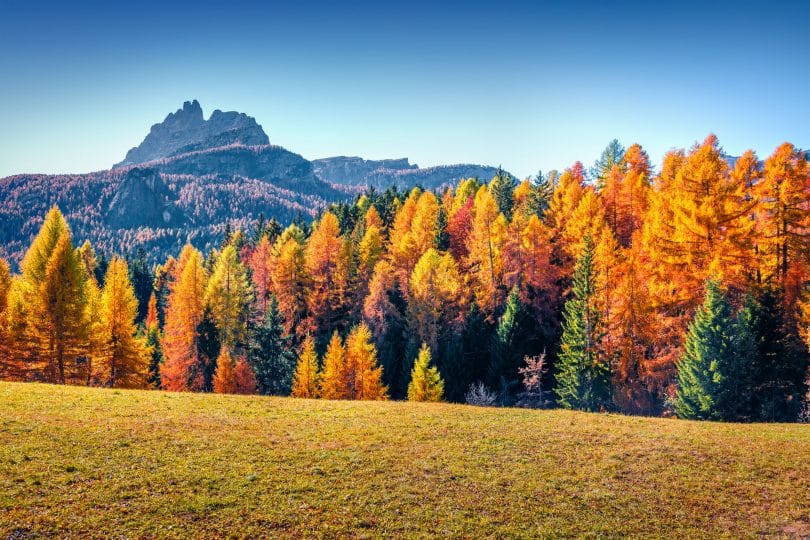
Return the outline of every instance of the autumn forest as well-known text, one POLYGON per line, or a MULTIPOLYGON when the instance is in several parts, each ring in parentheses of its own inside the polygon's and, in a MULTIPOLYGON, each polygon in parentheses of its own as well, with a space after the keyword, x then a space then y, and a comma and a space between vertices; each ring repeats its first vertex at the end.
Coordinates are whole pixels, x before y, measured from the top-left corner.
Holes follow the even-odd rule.
POLYGON ((750 151, 737 158, 728 158, 712 134, 689 149, 669 151, 657 168, 638 143, 625 148, 613 140, 591 168, 578 162, 561 173, 553 171, 520 181, 503 172, 490 179, 471 178, 440 190, 369 190, 349 202, 329 205, 312 223, 258 220, 249 230, 228 230, 219 248, 203 254, 190 244, 157 266, 149 265, 144 253, 104 254, 74 236, 57 206, 50 210, 17 271, 0 259, 0 376, 7 380, 197 392, 285 395, 304 398, 435 401, 546 408, 551 407, 725 421, 796 421, 806 417, 810 335, 810 175, 806 153, 785 142, 764 158, 750 151))

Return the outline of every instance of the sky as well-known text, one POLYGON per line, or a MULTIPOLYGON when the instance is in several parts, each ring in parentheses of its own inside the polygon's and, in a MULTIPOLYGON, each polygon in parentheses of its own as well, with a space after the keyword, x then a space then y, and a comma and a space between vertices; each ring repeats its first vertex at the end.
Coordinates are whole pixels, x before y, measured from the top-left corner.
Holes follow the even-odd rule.
POLYGON ((456 163, 498 165, 520 177, 582 161, 591 165, 610 139, 642 144, 657 165, 667 149, 687 148, 713 131, 731 156, 752 148, 765 158, 785 139, 804 149, 810 147, 810 1, 633 1, 553 2, 399 1, 155 2, 0 0, 0 177, 20 173, 77 173, 107 169, 144 138, 150 127, 189 100, 198 98, 207 117, 214 109, 237 110, 255 117, 272 141, 309 159, 352 154, 371 159, 407 157, 421 166, 456 163))

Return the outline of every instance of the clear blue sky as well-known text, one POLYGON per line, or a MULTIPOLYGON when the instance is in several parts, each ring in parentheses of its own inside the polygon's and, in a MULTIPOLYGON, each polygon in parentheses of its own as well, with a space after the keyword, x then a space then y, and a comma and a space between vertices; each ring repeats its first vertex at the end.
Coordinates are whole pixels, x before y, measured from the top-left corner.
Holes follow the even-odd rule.
POLYGON ((712 131, 731 155, 751 147, 764 156, 785 139, 805 148, 810 146, 810 1, 548 2, 297 1, 273 2, 147 2, 0 0, 0 176, 25 172, 84 172, 108 168, 141 140, 151 126, 192 98, 199 99, 207 116, 214 108, 243 111, 257 118, 273 142, 310 158, 356 154, 367 158, 408 157, 420 165, 466 162, 500 165, 520 176, 570 165, 575 159, 590 164, 610 139, 644 144, 657 164, 667 148, 688 146, 712 131))

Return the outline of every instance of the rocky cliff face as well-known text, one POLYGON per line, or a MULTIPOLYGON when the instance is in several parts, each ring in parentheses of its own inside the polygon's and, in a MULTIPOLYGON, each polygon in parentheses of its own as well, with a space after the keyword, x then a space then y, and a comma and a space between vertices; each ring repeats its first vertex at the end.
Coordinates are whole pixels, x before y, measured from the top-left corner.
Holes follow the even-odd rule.
POLYGON ((136 167, 128 171, 126 175, 118 186, 104 216, 106 223, 115 228, 133 228, 137 227, 170 228, 182 226, 187 220, 181 210, 176 204, 176 196, 169 190, 157 170, 153 169, 136 167))
POLYGON ((484 181, 489 181, 499 170, 494 167, 465 164, 420 168, 415 164, 410 164, 408 158, 385 160, 365 160, 361 158, 340 156, 315 160, 312 163, 316 174, 326 182, 359 186, 372 186, 381 190, 394 185, 403 188, 408 188, 418 184, 427 189, 431 189, 450 184, 466 178, 477 177, 484 181))
POLYGON ((207 121, 203 117, 202 108, 197 100, 185 102, 182 108, 174 113, 170 113, 163 122, 152 126, 150 132, 141 144, 128 152, 124 160, 113 167, 143 163, 194 149, 209 148, 226 144, 240 143, 244 145, 262 145, 269 144, 269 139, 255 119, 242 113, 215 110, 207 121))
POLYGON ((409 163, 408 158, 379 160, 368 160, 358 157, 339 156, 330 158, 318 159, 312 161, 315 173, 321 178, 329 182, 350 185, 364 185, 366 177, 379 170, 388 170, 393 171, 418 169, 417 165, 409 163))

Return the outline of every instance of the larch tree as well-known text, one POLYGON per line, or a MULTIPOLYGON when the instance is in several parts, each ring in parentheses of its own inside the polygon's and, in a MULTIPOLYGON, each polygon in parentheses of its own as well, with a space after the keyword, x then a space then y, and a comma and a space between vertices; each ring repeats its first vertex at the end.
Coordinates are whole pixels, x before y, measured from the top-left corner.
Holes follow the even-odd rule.
POLYGON ((86 288, 87 274, 83 263, 72 244, 69 231, 64 228, 47 259, 31 305, 29 327, 33 333, 33 340, 38 346, 38 356, 44 361, 46 381, 63 384, 79 378, 80 364, 86 363, 86 356, 89 337, 89 326, 86 288))
POLYGON ((319 383, 318 393, 321 398, 328 399, 352 399, 354 382, 348 363, 346 352, 343 342, 338 333, 334 332, 328 344, 323 360, 323 366, 319 383))
POLYGON ((287 234, 289 227, 279 238, 274 249, 273 271, 272 275, 273 291, 278 302, 278 308, 283 320, 285 331, 289 334, 302 336, 306 326, 304 322, 307 316, 307 295, 309 280, 306 266, 303 240, 292 234, 287 234))
POLYGON ((431 360, 430 348, 424 342, 420 349, 411 372, 411 379, 408 387, 407 396, 409 401, 428 402, 439 402, 443 400, 444 388, 444 383, 438 370, 435 366, 430 366, 431 360))
POLYGON ((205 307, 204 300, 207 277, 203 267, 201 253, 188 244, 183 249, 175 271, 176 276, 170 287, 165 318, 164 333, 161 345, 164 357, 164 361, 160 368, 161 387, 166 390, 177 391, 201 391, 205 384, 197 330, 203 319, 205 307))
POLYGON ((311 336, 307 336, 304 341, 297 363, 296 369, 293 378, 291 396, 301 398, 314 398, 318 396, 319 377, 318 366, 318 360, 314 341, 311 336))
POLYGON ((248 266, 255 294, 257 311, 260 314, 266 313, 270 295, 272 292, 272 245, 267 235, 263 234, 260 238, 251 252, 248 261, 248 266))
POLYGON ((363 302, 362 320, 366 322, 371 330, 377 349, 386 383, 390 388, 392 396, 397 398, 404 397, 406 393, 408 370, 403 352, 408 346, 408 338, 409 334, 407 304, 390 263, 382 259, 376 266, 369 285, 369 291, 363 302))
POLYGON ((234 377, 236 389, 234 393, 245 395, 251 395, 256 393, 258 388, 256 376, 252 368, 244 355, 240 355, 235 362, 234 373, 234 377))
POLYGON ((108 267, 101 296, 101 306, 100 315, 104 346, 103 352, 100 358, 100 365, 96 366, 102 374, 101 383, 109 387, 142 388, 147 384, 150 357, 148 348, 143 338, 139 336, 135 322, 138 312, 138 303, 129 279, 127 263, 122 258, 112 257, 108 267))
POLYGON ((360 323, 352 329, 346 339, 346 362, 349 368, 351 398, 359 400, 384 400, 388 398, 388 389, 382 382, 382 369, 377 362, 376 351, 369 328, 365 323, 360 323))
POLYGON ((210 310, 212 318, 220 335, 220 341, 223 346, 233 350, 243 348, 247 339, 247 327, 250 316, 250 304, 252 300, 252 291, 246 271, 240 261, 235 247, 230 243, 219 253, 212 273, 207 283, 205 298, 205 302, 210 310))
POLYGON ((754 222, 749 217, 756 204, 747 195, 748 188, 743 180, 730 174, 728 165, 715 135, 709 135, 702 144, 696 144, 672 172, 662 168, 662 177, 668 173, 672 179, 662 178, 651 196, 651 208, 648 214, 645 243, 663 285, 676 281, 680 282, 675 302, 693 310, 699 301, 701 285, 709 276, 717 276, 725 282, 740 284, 747 280, 753 248, 751 240, 754 222))
POLYGON ((307 328, 316 334, 323 333, 327 335, 332 331, 342 314, 342 302, 348 283, 341 279, 338 272, 339 258, 343 244, 337 217, 332 212, 325 212, 314 228, 305 248, 305 264, 310 279, 307 297, 307 307, 311 321, 307 328))
POLYGON ((810 181, 808 181, 808 162, 805 152, 795 148, 789 143, 783 143, 765 160, 763 179, 754 187, 760 203, 758 254, 762 261, 763 279, 776 281, 785 286, 791 264, 796 261, 807 260, 810 250, 808 246, 808 238, 810 227, 810 181))
POLYGON ((8 325, 9 303, 12 281, 9 264, 5 259, 0 258, 0 377, 12 377, 14 370, 12 358, 10 354, 11 344, 11 339, 8 325))
POLYGON ((496 202, 486 187, 482 186, 477 192, 473 206, 474 214, 471 231, 467 239, 468 256, 466 262, 473 280, 473 289, 476 301, 488 318, 493 319, 497 308, 502 302, 506 292, 503 286, 503 250, 507 229, 507 220, 500 212, 496 202))
POLYGON ((455 260, 447 253, 441 254, 431 247, 424 253, 415 267, 410 279, 410 295, 408 306, 412 329, 419 341, 425 342, 432 347, 436 347, 442 332, 452 331, 463 323, 462 318, 465 306, 465 297, 462 279, 455 260))
POLYGON ((597 293, 593 241, 586 236, 582 253, 576 263, 573 279, 573 296, 565 303, 563 331, 558 362, 555 393, 559 404, 566 408, 590 411, 597 411, 609 404, 609 366, 598 354, 601 337, 600 313, 596 303, 597 293))
POLYGON ((222 348, 220 354, 216 362, 216 370, 213 379, 213 391, 217 393, 232 394, 236 393, 237 389, 234 361, 227 346, 222 348))
POLYGON ((574 262, 569 254, 563 236, 566 226, 584 193, 585 189, 584 168, 580 162, 576 162, 573 166, 562 173, 556 183, 547 210, 544 215, 544 221, 549 227, 552 246, 552 263, 562 268, 568 274, 574 262))
POLYGON ((430 192, 422 192, 417 200, 416 205, 411 223, 411 233, 413 245, 416 253, 420 255, 430 248, 435 246, 436 237, 438 233, 437 224, 437 220, 439 213, 439 204, 435 195, 430 192))

